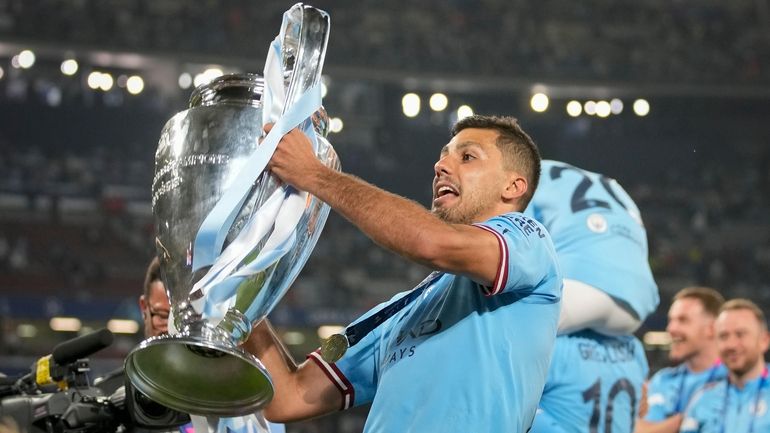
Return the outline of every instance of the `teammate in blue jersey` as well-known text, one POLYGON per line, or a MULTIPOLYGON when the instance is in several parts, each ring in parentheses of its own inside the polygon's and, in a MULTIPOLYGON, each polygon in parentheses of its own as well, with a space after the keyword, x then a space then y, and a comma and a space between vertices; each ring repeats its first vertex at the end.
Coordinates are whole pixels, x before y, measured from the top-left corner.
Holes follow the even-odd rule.
POLYGON ((542 160, 542 172, 537 191, 525 212, 546 226, 553 239, 564 277, 564 290, 559 333, 564 334, 589 328, 608 335, 627 335, 633 333, 647 316, 656 309, 659 302, 658 290, 648 263, 648 251, 646 234, 638 208, 622 187, 613 179, 558 161, 542 160))
POLYGON ((346 334, 351 346, 338 362, 313 352, 303 364, 296 366, 266 322, 257 326, 245 347, 263 360, 275 383, 276 395, 264 411, 268 419, 282 422, 312 417, 364 403, 372 402, 364 432, 526 432, 531 424, 544 385, 557 328, 562 283, 553 245, 544 227, 521 214, 533 192, 540 170, 538 148, 512 118, 474 116, 458 121, 434 168, 432 213, 413 202, 384 191, 351 176, 329 170, 317 161, 305 136, 295 130, 284 137, 269 166, 280 179, 321 198, 379 244, 406 257, 437 270, 420 286, 373 310, 349 326, 346 334))
POLYGON ((673 433, 679 431, 684 411, 695 392, 707 384, 723 379, 728 372, 719 360, 714 323, 725 299, 714 289, 705 287, 689 287, 679 291, 674 297, 668 313, 668 323, 666 328, 672 339, 669 355, 670 360, 679 365, 660 370, 651 378, 648 388, 648 413, 637 422, 636 433, 673 433))
POLYGON ((565 280, 559 331, 553 364, 539 409, 534 432, 562 431, 567 432, 631 432, 638 409, 641 389, 648 370, 642 349, 624 363, 601 365, 594 359, 585 359, 578 354, 578 347, 591 346, 596 353, 612 353, 620 341, 629 344, 636 341, 633 337, 608 338, 587 329, 609 335, 630 335, 658 305, 658 291, 649 266, 646 234, 638 208, 619 184, 610 178, 561 162, 544 160, 538 188, 525 213, 544 224, 552 235, 565 280), (616 401, 613 392, 619 392, 621 385, 625 391, 616 401), (560 369, 569 365, 571 374, 566 376, 560 369))
POLYGON ((641 397, 641 389, 648 372, 648 366, 642 343, 633 336, 608 336, 588 330, 558 336, 544 392, 531 433, 632 433, 641 397))
POLYGON ((770 343, 765 316, 760 308, 747 299, 735 299, 725 303, 716 321, 717 343, 719 354, 728 370, 728 378, 706 386, 696 394, 687 409, 680 431, 686 433, 750 433, 770 432, 770 380, 764 357, 770 343))

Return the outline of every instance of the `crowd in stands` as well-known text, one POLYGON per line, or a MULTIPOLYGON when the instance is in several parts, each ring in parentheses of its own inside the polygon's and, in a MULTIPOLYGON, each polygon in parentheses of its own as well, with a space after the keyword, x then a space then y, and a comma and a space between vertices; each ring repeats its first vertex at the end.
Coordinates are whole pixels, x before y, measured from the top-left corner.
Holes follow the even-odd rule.
MULTIPOLYGON (((760 84, 770 82, 770 41, 766 24, 770 19, 768 8, 755 1, 644 2, 591 0, 582 2, 481 0, 463 0, 418 2, 399 0, 389 2, 326 0, 313 4, 330 12, 333 24, 327 61, 329 66, 444 74, 466 74, 526 78, 547 76, 553 79, 627 80, 673 83, 721 83, 760 84)), ((286 2, 150 0, 84 0, 75 2, 7 0, 0 2, 0 37, 62 45, 84 46, 131 51, 225 56, 237 58, 261 59, 267 43, 276 35, 286 2)))

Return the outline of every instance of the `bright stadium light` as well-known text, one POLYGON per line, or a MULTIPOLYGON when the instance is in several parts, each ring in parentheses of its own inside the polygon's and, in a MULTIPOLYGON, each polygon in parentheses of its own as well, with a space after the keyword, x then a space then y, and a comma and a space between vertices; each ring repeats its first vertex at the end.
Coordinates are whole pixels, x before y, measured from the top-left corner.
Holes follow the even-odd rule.
POLYGON ((87 83, 90 88, 95 90, 99 88, 101 80, 101 77, 102 73, 98 71, 93 71, 88 75, 87 79, 87 83))
POLYGON ((79 67, 78 62, 74 59, 66 59, 61 63, 60 70, 64 75, 71 76, 77 73, 79 67))
POLYGON ((420 98, 417 94, 413 93, 408 93, 403 96, 402 101, 402 109, 404 115, 411 118, 415 117, 419 114, 420 110, 420 98))
POLYGON ((188 89, 193 83, 193 78, 190 73, 186 72, 185 72, 181 74, 180 75, 178 79, 178 84, 181 89, 188 89))
POLYGON ((114 333, 125 334, 136 334, 139 330, 139 323, 134 320, 126 319, 112 319, 107 322, 107 327, 110 331, 114 333))
POLYGON ((337 325, 320 325, 317 330, 317 334, 320 339, 326 339, 330 337, 335 334, 341 333, 345 331, 345 327, 337 325))
POLYGON ((637 99, 633 105, 633 109, 636 114, 641 117, 645 116, 649 113, 650 109, 649 103, 644 99, 637 99))
POLYGON ((4 75, 4 70, 1 66, 0 68, 0 79, 2 79, 4 75))
POLYGON ((38 330, 36 326, 31 324, 23 323, 18 325, 16 331, 17 335, 21 338, 33 338, 38 335, 38 330))
POLYGON ((296 331, 288 331, 283 334, 283 341, 288 345, 302 345, 305 341, 305 337, 303 333, 296 331))
POLYGON ((596 102, 591 100, 584 102, 584 104, 583 109, 585 113, 592 116, 596 114, 596 102))
POLYGON ((461 105, 457 110, 457 119, 460 120, 464 118, 472 116, 474 113, 473 109, 470 106, 466 105, 461 105))
POLYGON ((82 326, 81 320, 71 317, 54 317, 50 319, 49 324, 50 328, 55 331, 68 332, 76 332, 80 330, 82 326))
POLYGON ((104 91, 108 91, 112 88, 114 84, 114 80, 111 74, 107 73, 102 73, 99 77, 99 88, 104 91))
POLYGON ((429 105, 432 110, 438 112, 442 111, 446 109, 448 105, 448 99, 446 95, 442 93, 434 93, 429 100, 429 105))
POLYGON ((549 105, 549 100, 548 96, 543 93, 536 93, 531 97, 530 104, 531 108, 536 112, 542 113, 542 112, 546 111, 549 105))
POLYGON ((344 126, 342 119, 335 117, 330 119, 329 124, 329 128, 331 133, 337 133, 341 132, 344 126))
POLYGON ((610 104, 606 101, 602 100, 596 103, 596 115, 599 117, 604 118, 608 117, 611 113, 611 109, 610 104))
POLYGON ((326 96, 328 92, 328 88, 326 84, 322 82, 321 85, 321 96, 322 98, 326 97, 326 96))
POLYGON ((129 93, 133 95, 137 95, 137 94, 141 93, 144 88, 144 81, 139 75, 135 75, 128 78, 126 82, 126 88, 129 93))
POLYGON ((610 101, 610 106, 612 114, 617 115, 622 113, 624 106, 623 102, 619 99, 615 98, 610 101))
POLYGON ((567 103, 566 108, 567 113, 572 117, 576 117, 580 115, 582 112, 582 104, 576 100, 572 100, 567 103))
POLYGON ((33 66, 35 62, 36 58, 34 53, 30 50, 22 50, 18 55, 18 63, 21 68, 27 69, 33 66))

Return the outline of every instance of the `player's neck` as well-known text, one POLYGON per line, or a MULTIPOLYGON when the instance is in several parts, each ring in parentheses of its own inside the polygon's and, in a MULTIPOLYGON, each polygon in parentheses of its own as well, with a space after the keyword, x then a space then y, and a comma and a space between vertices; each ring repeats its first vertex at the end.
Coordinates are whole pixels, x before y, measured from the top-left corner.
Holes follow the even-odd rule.
POLYGON ((761 357, 749 370, 744 373, 739 373, 732 370, 728 371, 730 383, 738 389, 742 389, 747 383, 759 378, 763 375, 765 370, 765 366, 764 362, 761 357))
POLYGON ((695 355, 686 361, 687 368, 694 373, 698 373, 706 370, 714 366, 718 361, 718 355, 716 349, 713 347, 707 347, 700 351, 695 355))

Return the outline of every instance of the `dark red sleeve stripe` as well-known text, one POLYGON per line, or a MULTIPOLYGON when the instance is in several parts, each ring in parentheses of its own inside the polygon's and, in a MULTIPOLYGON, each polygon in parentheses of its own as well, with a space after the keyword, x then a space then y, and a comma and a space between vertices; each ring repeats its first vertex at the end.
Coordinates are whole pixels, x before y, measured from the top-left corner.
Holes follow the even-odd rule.
POLYGON ((319 350, 310 353, 307 357, 316 363, 333 384, 338 388, 342 395, 342 405, 340 410, 344 410, 353 406, 354 402, 354 389, 352 385, 343 373, 338 369, 336 365, 327 363, 321 356, 319 350))
POLYGON ((490 228, 476 223, 475 226, 485 230, 493 234, 497 238, 500 255, 500 261, 495 278, 491 287, 485 288, 485 295, 492 296, 501 293, 507 284, 508 274, 508 264, 509 258, 507 245, 501 234, 490 228))

